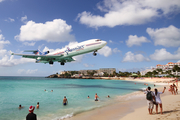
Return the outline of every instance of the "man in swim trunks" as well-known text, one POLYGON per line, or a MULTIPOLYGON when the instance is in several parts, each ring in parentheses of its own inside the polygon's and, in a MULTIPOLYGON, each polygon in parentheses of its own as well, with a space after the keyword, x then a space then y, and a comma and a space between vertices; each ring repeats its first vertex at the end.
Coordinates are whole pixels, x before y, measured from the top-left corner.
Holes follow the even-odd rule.
POLYGON ((95 101, 98 101, 98 97, 100 99, 98 95, 97 94, 96 92, 95 97, 95 101))
POLYGON ((63 105, 67 105, 68 103, 66 96, 64 96, 63 103, 63 105))

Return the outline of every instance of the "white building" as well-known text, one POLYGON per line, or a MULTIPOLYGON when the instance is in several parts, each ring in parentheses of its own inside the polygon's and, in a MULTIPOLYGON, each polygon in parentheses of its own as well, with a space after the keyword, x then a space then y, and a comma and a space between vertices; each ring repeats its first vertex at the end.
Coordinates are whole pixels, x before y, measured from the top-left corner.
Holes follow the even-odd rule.
POLYGON ((152 69, 147 69, 143 71, 140 72, 141 76, 145 75, 147 72, 151 72, 155 69, 154 68, 152 69))

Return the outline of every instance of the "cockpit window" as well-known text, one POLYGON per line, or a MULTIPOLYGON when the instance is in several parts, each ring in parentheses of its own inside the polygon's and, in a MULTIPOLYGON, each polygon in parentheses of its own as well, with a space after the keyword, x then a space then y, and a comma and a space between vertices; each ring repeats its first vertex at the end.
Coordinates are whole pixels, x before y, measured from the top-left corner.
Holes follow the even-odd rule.
POLYGON ((98 41, 102 41, 99 39, 95 40, 98 41))

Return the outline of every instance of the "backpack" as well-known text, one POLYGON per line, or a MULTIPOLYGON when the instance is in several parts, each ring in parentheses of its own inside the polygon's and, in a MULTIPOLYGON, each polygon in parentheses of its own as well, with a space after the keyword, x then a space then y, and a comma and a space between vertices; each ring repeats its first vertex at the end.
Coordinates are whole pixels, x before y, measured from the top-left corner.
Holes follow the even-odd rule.
POLYGON ((149 92, 147 91, 146 99, 148 100, 152 100, 153 98, 150 90, 149 92))

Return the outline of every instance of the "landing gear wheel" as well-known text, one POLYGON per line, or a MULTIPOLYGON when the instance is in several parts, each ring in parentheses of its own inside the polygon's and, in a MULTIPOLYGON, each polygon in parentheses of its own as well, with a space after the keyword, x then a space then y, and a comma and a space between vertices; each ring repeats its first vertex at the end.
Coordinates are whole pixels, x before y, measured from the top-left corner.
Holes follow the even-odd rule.
POLYGON ((53 65, 53 61, 49 61, 49 64, 53 65))
POLYGON ((66 63, 62 62, 61 61, 61 65, 64 65, 66 63))
POLYGON ((94 52, 93 55, 96 56, 98 54, 94 52))

